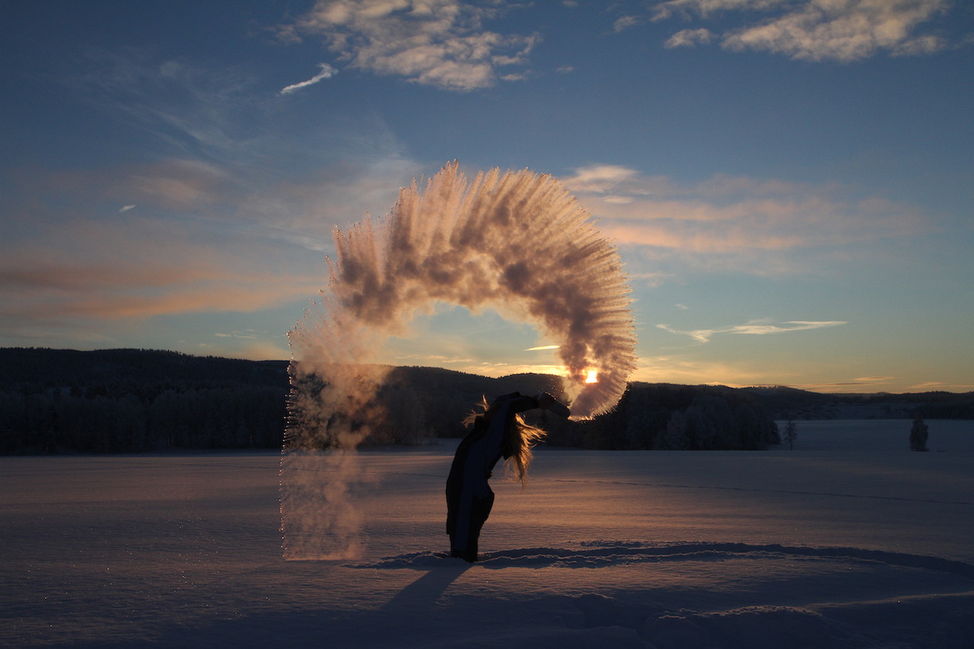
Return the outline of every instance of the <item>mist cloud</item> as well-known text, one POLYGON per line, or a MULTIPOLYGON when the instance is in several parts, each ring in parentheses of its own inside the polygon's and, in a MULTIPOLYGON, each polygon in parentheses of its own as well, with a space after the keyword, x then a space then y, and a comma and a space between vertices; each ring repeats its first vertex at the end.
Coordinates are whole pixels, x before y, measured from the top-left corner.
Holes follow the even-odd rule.
POLYGON ((462 306, 474 312, 491 307, 510 318, 535 324, 544 338, 556 342, 574 417, 589 417, 611 409, 619 399, 635 366, 635 333, 629 305, 628 288, 618 253, 591 223, 587 213, 553 177, 527 172, 483 172, 468 182, 455 163, 446 166, 421 190, 416 182, 402 191, 390 215, 380 222, 369 219, 334 233, 337 253, 319 309, 312 310, 292 329, 292 404, 282 467, 282 523, 285 558, 349 558, 361 552, 360 525, 351 497, 358 479, 353 451, 361 441, 383 423, 384 414, 374 398, 388 369, 375 364, 375 354, 387 337, 401 333, 416 314, 439 302, 462 306), (598 371, 598 383, 585 383, 589 370, 598 371), (339 452, 319 456, 315 450, 334 448, 339 452))

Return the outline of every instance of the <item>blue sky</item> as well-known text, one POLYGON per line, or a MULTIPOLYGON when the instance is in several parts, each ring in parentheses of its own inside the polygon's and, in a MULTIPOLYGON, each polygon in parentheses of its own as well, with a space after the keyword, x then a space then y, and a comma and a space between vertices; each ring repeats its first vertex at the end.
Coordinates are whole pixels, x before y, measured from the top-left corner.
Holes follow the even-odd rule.
MULTIPOLYGON (((326 1, 316 2, 4 2, 0 131, 0 345, 82 348, 140 347, 255 358, 288 358, 286 333, 325 283, 332 228, 388 212, 400 187, 456 158, 465 169, 528 168, 559 177, 618 245, 631 279, 640 355, 637 379, 687 383, 784 384, 826 391, 974 390, 974 254, 974 5, 957 0, 689 0, 614 2, 459 2, 455 0, 326 1)), ((414 321, 409 337, 389 340, 385 356, 391 363, 434 365, 495 375, 552 365, 554 352, 525 350, 546 343, 530 325, 438 304, 414 321)))

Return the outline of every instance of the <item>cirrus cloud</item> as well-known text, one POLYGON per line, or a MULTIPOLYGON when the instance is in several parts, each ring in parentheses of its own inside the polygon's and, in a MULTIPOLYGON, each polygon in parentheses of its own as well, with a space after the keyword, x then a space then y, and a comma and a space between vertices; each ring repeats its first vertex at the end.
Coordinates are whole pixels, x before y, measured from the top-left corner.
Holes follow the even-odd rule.
MULTIPOLYGON (((914 55, 934 52, 947 46, 943 37, 932 31, 922 33, 919 26, 950 10, 951 0, 805 0, 798 2, 783 0, 668 0, 655 5, 651 20, 660 21, 677 15, 689 20, 697 16, 705 19, 719 13, 737 11, 766 12, 766 16, 756 20, 749 20, 745 25, 723 31, 720 40, 723 49, 735 51, 752 50, 784 55, 798 60, 851 62, 867 58, 883 51, 896 55, 914 55)), ((666 47, 689 47, 710 42, 713 35, 707 28, 681 30, 666 40, 666 47)))
POLYGON ((680 330, 661 323, 656 325, 659 329, 675 334, 688 336, 701 343, 708 343, 714 335, 723 334, 746 335, 763 335, 787 333, 839 326, 849 323, 845 321, 811 321, 797 320, 775 323, 762 320, 754 320, 744 324, 712 329, 680 330))
POLYGON ((648 176, 621 165, 598 164, 577 169, 562 180, 582 204, 598 218, 600 230, 615 239, 620 245, 658 254, 665 253, 699 265, 730 267, 756 274, 776 273, 800 267, 792 254, 799 250, 818 258, 867 243, 893 239, 905 239, 926 228, 925 218, 916 208, 875 196, 862 195, 851 188, 828 184, 818 185, 781 180, 719 175, 693 183, 682 183, 665 176, 648 176))
POLYGON ((277 28, 281 39, 298 42, 305 36, 315 36, 324 40, 329 48, 353 67, 384 75, 402 76, 412 82, 457 91, 467 91, 491 86, 498 80, 513 80, 523 78, 518 73, 498 74, 500 68, 523 64, 540 37, 536 35, 506 35, 484 29, 483 22, 499 13, 496 7, 474 5, 456 0, 318 0, 310 11, 292 23, 277 28))
POLYGON ((702 27, 697 29, 687 29, 681 30, 673 34, 664 44, 666 48, 686 47, 701 44, 708 44, 713 38, 713 33, 708 29, 702 27))
POLYGON ((322 283, 319 275, 293 273, 252 262, 259 249, 242 240, 228 241, 219 249, 151 220, 132 218, 123 223, 104 223, 88 220, 63 223, 35 239, 21 242, 16 250, 7 252, 0 265, 0 336, 12 328, 58 323, 68 326, 88 326, 78 318, 106 321, 124 319, 142 319, 163 315, 228 311, 253 312, 308 298, 322 283))

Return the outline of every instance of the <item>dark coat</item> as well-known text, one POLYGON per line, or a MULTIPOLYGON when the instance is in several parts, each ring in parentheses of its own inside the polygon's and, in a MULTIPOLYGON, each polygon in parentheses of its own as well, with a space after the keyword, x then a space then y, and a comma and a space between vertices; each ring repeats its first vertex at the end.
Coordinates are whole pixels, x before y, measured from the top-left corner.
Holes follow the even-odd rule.
POLYGON ((515 417, 517 413, 538 407, 538 401, 533 397, 514 392, 497 398, 483 415, 477 417, 470 432, 460 443, 455 454, 446 486, 447 514, 446 530, 451 540, 451 555, 460 557, 471 562, 476 560, 480 532, 491 511, 495 496, 488 483, 493 469, 500 457, 509 458, 515 450, 513 441, 515 417))

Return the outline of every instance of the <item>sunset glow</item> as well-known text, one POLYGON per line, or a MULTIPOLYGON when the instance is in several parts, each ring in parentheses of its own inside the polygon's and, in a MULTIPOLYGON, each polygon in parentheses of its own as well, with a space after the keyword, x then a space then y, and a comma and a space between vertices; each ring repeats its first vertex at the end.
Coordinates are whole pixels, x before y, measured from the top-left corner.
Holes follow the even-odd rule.
MULTIPOLYGON (((974 96, 974 60, 965 3, 936 0, 831 3, 659 1, 504 3, 440 0, 435 3, 319 0, 246 4, 214 0, 203 10, 151 1, 135 3, 13 3, 4 42, 10 63, 0 71, 6 123, 18 125, 0 134, 3 150, 18 151, 0 173, 0 346, 88 349, 145 348, 258 359, 290 358, 286 333, 330 282, 326 259, 339 259, 331 234, 374 214, 377 224, 415 177, 421 185, 449 161, 458 160, 461 171, 529 169, 556 178, 621 254, 638 339, 636 377, 662 382, 791 385, 826 392, 974 391, 974 316, 971 205, 974 96)), ((562 357, 576 353, 533 321, 522 303, 471 312, 446 292, 384 349, 380 363, 481 371, 492 376, 571 367, 562 357)), ((497 241, 526 258, 558 230, 526 237, 525 215, 511 205, 512 235, 497 241)), ((516 263, 498 261, 509 290, 560 295, 553 278, 522 276, 516 263)), ((429 268, 446 283, 466 267, 444 255, 429 268)), ((415 238, 420 252, 433 243, 417 202, 415 238)), ((558 326, 584 327, 567 304, 558 326)))

